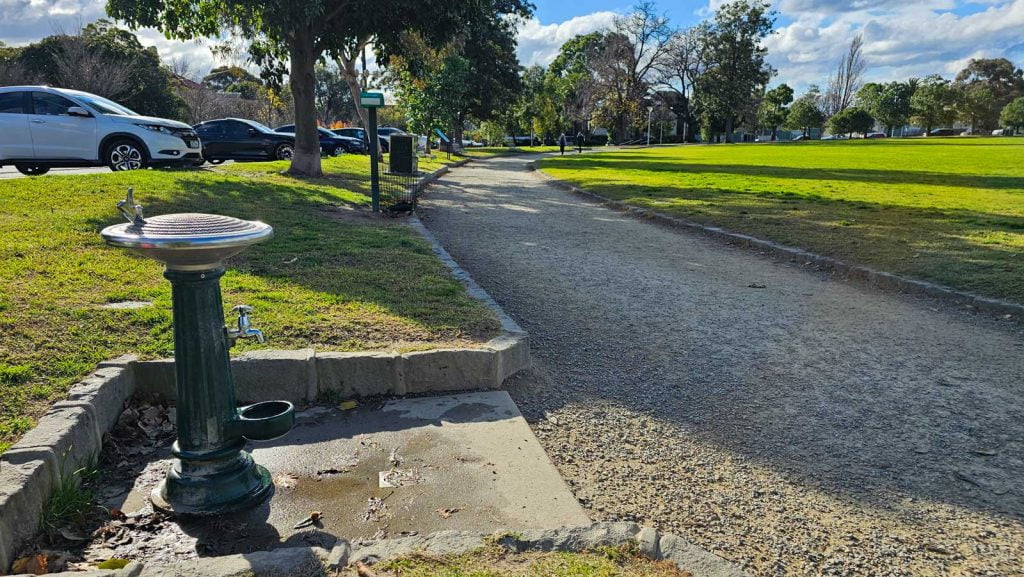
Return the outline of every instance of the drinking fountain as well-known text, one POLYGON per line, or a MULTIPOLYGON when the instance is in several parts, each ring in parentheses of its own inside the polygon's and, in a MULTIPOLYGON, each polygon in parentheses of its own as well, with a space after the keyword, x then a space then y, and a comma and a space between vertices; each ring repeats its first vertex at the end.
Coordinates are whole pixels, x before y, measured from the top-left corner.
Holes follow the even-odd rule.
POLYGON ((228 349, 239 339, 254 339, 263 343, 263 333, 250 325, 251 306, 236 305, 237 325, 226 328, 219 280, 225 273, 223 261, 251 245, 271 238, 274 229, 265 223, 212 214, 183 213, 145 217, 129 188, 126 199, 116 206, 128 222, 106 227, 100 234, 112 246, 127 248, 166 264, 164 276, 171 282, 177 403, 177 439, 172 448, 173 459, 165 479, 152 491, 151 498, 156 509, 187 515, 212 515, 254 508, 274 492, 271 477, 266 469, 254 463, 249 453, 243 450, 247 440, 270 440, 286 434, 295 423, 294 407, 287 401, 270 401, 237 408, 228 349))

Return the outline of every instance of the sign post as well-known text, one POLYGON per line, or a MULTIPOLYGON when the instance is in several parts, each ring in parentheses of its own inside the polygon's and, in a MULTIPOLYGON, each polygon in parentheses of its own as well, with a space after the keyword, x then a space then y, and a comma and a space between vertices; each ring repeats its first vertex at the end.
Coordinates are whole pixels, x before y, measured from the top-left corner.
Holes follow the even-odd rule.
POLYGON ((371 164, 370 170, 371 178, 371 206, 374 213, 380 213, 379 154, 379 140, 377 130, 377 109, 384 106, 384 97, 382 93, 376 92, 361 92, 360 97, 360 106, 368 110, 368 123, 369 149, 371 164))

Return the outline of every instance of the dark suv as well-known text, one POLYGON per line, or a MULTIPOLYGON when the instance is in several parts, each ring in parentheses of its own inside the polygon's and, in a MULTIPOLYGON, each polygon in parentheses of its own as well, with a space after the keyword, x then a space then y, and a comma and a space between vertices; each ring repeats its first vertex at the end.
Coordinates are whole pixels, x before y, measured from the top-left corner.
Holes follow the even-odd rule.
POLYGON ((260 123, 250 120, 234 118, 226 118, 202 122, 194 127, 202 142, 204 159, 214 164, 218 164, 228 160, 244 161, 249 160, 284 160, 291 159, 294 149, 294 135, 279 133, 260 123))
MULTIPOLYGON (((322 127, 318 127, 321 149, 322 153, 327 156, 335 156, 343 152, 352 153, 366 153, 367 148, 360 139, 338 135, 322 127)), ((282 133, 295 134, 295 124, 291 124, 279 127, 275 130, 282 133)))

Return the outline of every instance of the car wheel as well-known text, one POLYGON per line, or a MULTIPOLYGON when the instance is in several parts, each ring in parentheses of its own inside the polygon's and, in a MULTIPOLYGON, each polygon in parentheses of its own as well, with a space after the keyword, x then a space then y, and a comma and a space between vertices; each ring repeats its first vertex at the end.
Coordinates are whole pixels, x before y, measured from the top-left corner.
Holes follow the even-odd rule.
POLYGON ((226 159, 208 159, 207 162, 214 165, 219 165, 224 163, 226 159))
POLYGON ((112 171, 121 171, 136 170, 145 168, 147 163, 146 154, 140 145, 134 141, 126 139, 120 139, 111 143, 107 148, 105 156, 108 165, 112 171))
POLYGON ((289 160, 292 158, 294 150, 293 149, 293 145, 288 143, 284 143, 277 146, 274 152, 274 157, 278 160, 289 160))
POLYGON ((37 176, 46 174, 50 169, 49 167, 37 165, 27 165, 19 164, 14 167, 21 173, 28 176, 37 176))
POLYGON ((331 151, 331 156, 340 156, 348 152, 344 146, 337 146, 331 151))

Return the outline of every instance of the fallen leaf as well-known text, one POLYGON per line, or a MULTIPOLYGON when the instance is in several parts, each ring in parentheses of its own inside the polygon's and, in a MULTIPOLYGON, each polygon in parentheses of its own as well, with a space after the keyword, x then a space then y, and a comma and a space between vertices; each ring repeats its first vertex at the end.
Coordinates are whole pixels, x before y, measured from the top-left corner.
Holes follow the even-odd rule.
POLYGON ((44 575, 48 573, 48 564, 46 556, 37 554, 23 557, 15 560, 11 567, 12 574, 25 574, 44 575))
POLYGON ((113 558, 99 564, 97 567, 99 569, 112 570, 117 570, 122 569, 131 562, 127 559, 117 558, 113 558))
POLYGON ((338 408, 342 410, 350 410, 356 408, 358 405, 357 401, 352 400, 348 400, 343 402, 338 405, 338 408))
POLYGON ((761 289, 765 289, 767 285, 756 283, 751 283, 747 285, 749 289, 750 288, 761 289))
POLYGON ((436 511, 442 519, 447 519, 451 517, 455 513, 459 512, 461 510, 458 508, 440 508, 436 510, 436 511))
POLYGON ((276 487, 280 489, 290 489, 296 487, 298 482, 298 477, 295 475, 287 473, 282 473, 273 478, 273 482, 276 487))
POLYGON ((357 573, 359 577, 377 577, 377 575, 371 570, 369 566, 358 560, 355 565, 357 573))

